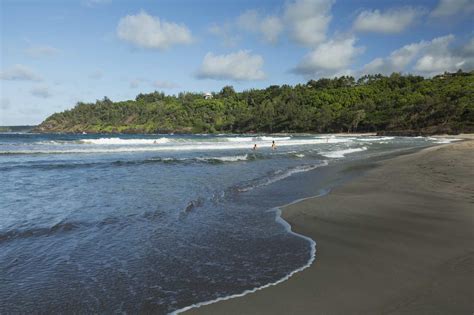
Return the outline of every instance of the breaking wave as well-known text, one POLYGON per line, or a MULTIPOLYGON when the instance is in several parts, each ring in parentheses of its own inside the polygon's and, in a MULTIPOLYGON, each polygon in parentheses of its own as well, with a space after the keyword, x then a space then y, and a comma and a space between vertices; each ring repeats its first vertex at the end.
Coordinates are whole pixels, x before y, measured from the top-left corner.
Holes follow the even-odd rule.
POLYGON ((168 143, 171 141, 169 138, 161 137, 163 138, 153 139, 133 139, 111 138, 88 139, 81 140, 82 143, 88 144, 105 145, 144 145, 161 144, 168 143))
POLYGON ((236 186, 235 189, 238 192, 246 192, 254 189, 259 187, 266 186, 291 176, 297 173, 305 172, 313 170, 320 167, 327 166, 328 162, 324 160, 317 164, 305 165, 301 165, 294 167, 289 168, 285 170, 278 170, 271 173, 267 176, 254 180, 247 184, 240 186, 236 186))
POLYGON ((357 152, 367 151, 367 147, 362 147, 360 148, 356 148, 340 150, 330 152, 326 152, 320 153, 322 155, 326 157, 333 158, 343 158, 345 155, 357 152))

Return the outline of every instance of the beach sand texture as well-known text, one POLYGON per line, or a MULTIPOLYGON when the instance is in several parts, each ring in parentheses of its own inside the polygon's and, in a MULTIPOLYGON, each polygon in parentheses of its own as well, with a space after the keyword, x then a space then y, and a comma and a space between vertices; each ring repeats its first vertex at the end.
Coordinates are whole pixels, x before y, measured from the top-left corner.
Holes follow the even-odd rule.
POLYGON ((317 242, 316 260, 310 267, 296 274, 287 281, 239 298, 232 299, 193 309, 187 312, 197 314, 472 314, 474 310, 474 140, 467 141, 429 148, 413 154, 402 156, 383 162, 363 176, 334 190, 324 197, 309 199, 287 207, 283 212, 283 218, 288 221, 296 232, 310 237, 317 242))

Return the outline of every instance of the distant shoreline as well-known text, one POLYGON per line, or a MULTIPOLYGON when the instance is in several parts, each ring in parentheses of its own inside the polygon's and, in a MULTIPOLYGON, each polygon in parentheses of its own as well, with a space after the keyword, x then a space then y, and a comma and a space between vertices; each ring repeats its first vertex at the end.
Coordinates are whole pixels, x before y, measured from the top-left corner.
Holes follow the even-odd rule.
POLYGON ((224 301, 190 310, 193 314, 296 314, 319 313, 329 314, 402 312, 409 313, 470 313, 474 307, 472 300, 473 285, 469 280, 474 276, 472 268, 468 267, 474 257, 472 253, 473 232, 472 183, 474 164, 471 157, 474 152, 474 135, 463 135, 464 141, 452 144, 431 147, 415 153, 388 160, 359 179, 343 185, 324 197, 308 199, 284 208, 283 217, 292 227, 294 231, 311 238, 317 242, 317 253, 315 263, 282 283, 243 297, 224 301))

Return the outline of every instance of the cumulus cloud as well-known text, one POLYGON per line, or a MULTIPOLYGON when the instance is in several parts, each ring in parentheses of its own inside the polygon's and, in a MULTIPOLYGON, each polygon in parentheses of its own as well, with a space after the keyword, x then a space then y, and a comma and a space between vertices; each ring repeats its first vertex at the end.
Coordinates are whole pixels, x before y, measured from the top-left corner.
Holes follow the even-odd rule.
POLYGON ((413 43, 402 47, 392 52, 388 57, 384 58, 377 58, 365 65, 362 71, 364 74, 371 73, 375 73, 390 74, 393 72, 401 72, 405 70, 407 66, 411 63, 424 47, 425 48, 430 42, 422 41, 418 43, 413 43))
POLYGON ((454 41, 454 35, 449 35, 447 36, 439 37, 432 40, 430 44, 425 49, 424 53, 417 61, 414 67, 414 70, 429 76, 446 71, 455 71, 462 67, 466 62, 466 60, 460 56, 456 54, 454 50, 450 48, 450 44, 454 41))
POLYGON ((454 35, 446 35, 448 36, 437 37, 430 41, 423 41, 406 45, 392 52, 388 57, 382 58, 376 58, 362 68, 362 74, 371 74, 376 73, 389 74, 393 72, 398 72, 411 71, 421 75, 430 76, 446 71, 455 71, 461 68, 467 71, 474 69, 474 46, 473 39, 460 48, 452 47, 452 44, 455 39, 454 35))
POLYGON ((327 41, 319 45, 304 57, 297 67, 293 71, 293 72, 313 77, 340 75, 342 73, 348 73, 348 68, 351 64, 355 56, 363 52, 364 48, 356 46, 356 40, 353 36, 348 38, 336 39, 327 41))
POLYGON ((172 89, 177 88, 180 86, 172 82, 166 81, 156 80, 158 81, 153 82, 153 84, 152 84, 155 88, 164 89, 172 89))
POLYGON ((31 95, 38 97, 45 98, 49 98, 53 95, 50 92, 49 88, 46 86, 39 86, 32 88, 30 91, 31 95))
POLYGON ((309 46, 313 46, 325 41, 327 28, 332 18, 330 12, 333 2, 332 0, 295 0, 288 3, 285 9, 284 17, 290 28, 292 38, 298 43, 309 46))
POLYGON ((18 64, 17 64, 1 72, 0 73, 0 79, 4 80, 8 80, 29 81, 41 81, 42 79, 39 75, 28 67, 24 65, 18 64))
POLYGON ((25 52, 28 56, 36 58, 46 57, 50 57, 55 55, 59 53, 60 52, 57 48, 47 45, 39 45, 35 46, 31 46, 26 49, 25 48, 25 52))
POLYGON ((280 34, 283 30, 283 23, 280 17, 273 15, 262 16, 255 10, 249 10, 241 14, 237 19, 237 24, 240 29, 251 32, 259 33, 264 41, 271 43, 276 43, 280 34))
POLYGON ((252 80, 261 80, 265 78, 265 75, 262 69, 264 61, 260 55, 254 54, 247 50, 240 50, 240 51, 233 53, 221 55, 216 55, 210 52, 206 54, 199 70, 198 69, 197 78, 204 79, 231 80, 239 81, 252 80))
POLYGON ((388 34, 399 33, 405 30, 416 21, 417 18, 424 14, 424 10, 418 8, 408 7, 390 9, 386 11, 374 10, 362 11, 357 17, 353 26, 356 31, 367 32, 387 33, 388 34))
POLYGON ((142 48, 159 49, 165 49, 177 44, 190 44, 193 40, 190 30, 183 24, 179 24, 162 20, 158 17, 152 16, 143 11, 135 15, 128 15, 120 19, 117 28, 117 36, 121 39, 142 48))
POLYGON ((235 19, 222 25, 213 24, 209 30, 211 34, 222 37, 226 46, 234 45, 241 37, 236 35, 237 31, 243 31, 259 35, 263 41, 272 44, 277 43, 282 33, 288 31, 291 38, 298 43, 312 47, 322 42, 326 39, 326 34, 328 26, 332 18, 330 11, 334 0, 292 0, 286 3, 283 14, 266 14, 254 9, 248 10, 244 12, 235 19))
POLYGON ((474 1, 470 0, 440 0, 438 4, 435 9, 431 13, 431 17, 446 17, 454 15, 459 13, 466 14, 470 14, 474 12, 474 1))

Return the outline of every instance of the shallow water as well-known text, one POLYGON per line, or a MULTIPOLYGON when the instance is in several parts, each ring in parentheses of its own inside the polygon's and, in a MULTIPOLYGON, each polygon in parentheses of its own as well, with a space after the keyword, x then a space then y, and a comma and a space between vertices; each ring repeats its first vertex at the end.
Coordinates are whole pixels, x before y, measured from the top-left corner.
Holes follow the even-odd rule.
POLYGON ((0 134, 0 313, 55 312, 145 312, 168 313, 192 304, 238 293, 276 281, 292 271, 305 265, 311 257, 311 244, 305 239, 289 233, 286 228, 275 220, 274 207, 302 198, 317 194, 347 176, 337 172, 341 165, 404 150, 431 145, 445 140, 429 138, 290 136, 285 137, 257 136, 99 135, 76 135, 0 134), (274 139, 278 150, 269 149, 274 139), (258 150, 250 150, 256 142, 258 150))

